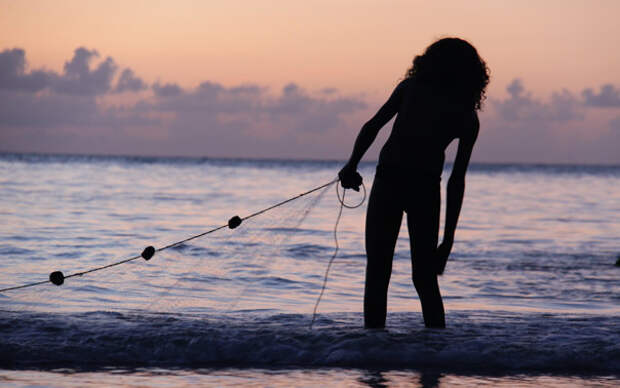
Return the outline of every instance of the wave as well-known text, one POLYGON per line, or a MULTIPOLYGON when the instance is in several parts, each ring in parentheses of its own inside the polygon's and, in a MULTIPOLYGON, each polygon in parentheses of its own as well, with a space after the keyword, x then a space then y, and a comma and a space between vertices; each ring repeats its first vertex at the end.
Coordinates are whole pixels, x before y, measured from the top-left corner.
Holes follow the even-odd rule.
POLYGON ((362 328, 362 316, 358 313, 339 313, 320 315, 312 330, 308 326, 312 316, 296 314, 274 314, 267 311, 255 310, 219 315, 159 314, 139 312, 94 312, 74 314, 55 314, 0 312, 0 367, 15 369, 49 369, 58 368, 91 369, 114 367, 158 367, 189 368, 218 366, 235 367, 344 367, 435 368, 446 371, 589 373, 620 373, 620 321, 618 317, 591 315, 558 315, 539 313, 516 314, 508 312, 460 311, 448 313, 448 329, 424 329, 420 313, 390 313, 387 330, 366 330, 362 328))

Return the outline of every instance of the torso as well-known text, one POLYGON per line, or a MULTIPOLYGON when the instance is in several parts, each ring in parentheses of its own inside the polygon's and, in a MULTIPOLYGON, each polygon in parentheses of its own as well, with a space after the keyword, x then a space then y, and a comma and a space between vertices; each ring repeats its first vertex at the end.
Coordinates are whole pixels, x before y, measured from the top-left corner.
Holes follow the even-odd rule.
POLYGON ((406 80, 398 87, 403 87, 400 105, 391 133, 380 154, 378 170, 395 173, 418 174, 439 179, 442 171, 445 159, 445 149, 455 139, 467 135, 469 131, 473 131, 476 115, 474 110, 464 110, 462 106, 451 103, 444 97, 425 92, 424 87, 415 84, 410 80, 406 80))

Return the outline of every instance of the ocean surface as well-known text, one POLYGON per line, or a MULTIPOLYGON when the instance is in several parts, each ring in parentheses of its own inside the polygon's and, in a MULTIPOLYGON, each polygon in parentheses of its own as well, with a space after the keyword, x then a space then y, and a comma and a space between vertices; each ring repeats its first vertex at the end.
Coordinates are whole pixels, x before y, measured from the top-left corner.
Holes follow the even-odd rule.
MULTIPOLYGON (((126 263, 65 279, 61 287, 47 283, 0 293, 0 385, 10 387, 33 386, 188 386, 198 384, 221 386, 408 386, 431 387, 468 386, 620 386, 620 267, 614 266, 620 254, 620 166, 576 166, 472 164, 468 173, 466 194, 453 251, 440 284, 447 313, 447 329, 425 329, 412 281, 408 234, 404 222, 396 249, 388 303, 388 318, 386 330, 364 330, 362 313, 365 260, 363 235, 365 206, 344 210, 337 229, 338 249, 312 328, 314 306, 323 284, 325 271, 335 249, 334 228, 340 207, 335 183, 244 221, 236 230, 225 226, 232 216, 244 217, 333 181, 342 163, 322 161, 243 160, 0 154, 0 289, 48 280, 51 271, 62 271, 65 277, 138 256, 146 246, 160 248, 222 226, 214 232, 159 251, 148 262, 139 257, 126 263)), ((374 163, 366 163, 360 168, 368 192, 372 184, 374 163)), ((353 205, 363 200, 363 194, 346 190, 345 203, 353 205)), ((450 169, 449 164, 443 174, 443 196, 450 169)))

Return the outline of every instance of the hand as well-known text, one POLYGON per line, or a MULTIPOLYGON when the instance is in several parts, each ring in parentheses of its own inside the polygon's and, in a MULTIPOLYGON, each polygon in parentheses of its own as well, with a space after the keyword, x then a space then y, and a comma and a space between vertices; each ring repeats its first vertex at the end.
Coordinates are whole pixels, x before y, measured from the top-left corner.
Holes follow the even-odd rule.
POLYGON ((342 187, 346 189, 352 189, 359 192, 359 188, 363 180, 360 174, 356 170, 356 168, 347 164, 342 168, 338 174, 342 187))
POLYGON ((452 240, 448 240, 444 239, 442 243, 438 247, 436 251, 437 269, 437 274, 442 275, 444 271, 452 248, 453 242, 452 240))

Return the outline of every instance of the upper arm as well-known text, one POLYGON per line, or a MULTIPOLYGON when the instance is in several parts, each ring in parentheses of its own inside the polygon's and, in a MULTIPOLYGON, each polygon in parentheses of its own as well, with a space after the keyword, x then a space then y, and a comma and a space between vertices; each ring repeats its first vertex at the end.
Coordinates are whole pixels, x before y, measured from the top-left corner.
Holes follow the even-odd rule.
POLYGON ((374 130, 378 132, 384 125, 397 114, 403 98, 405 90, 406 84, 408 80, 404 80, 399 83, 387 101, 378 111, 368 122, 367 125, 370 125, 374 130))
POLYGON ((472 126, 466 130, 464 135, 459 138, 459 141, 457 153, 450 178, 450 181, 464 181, 465 176, 471 156, 473 148, 479 132, 479 122, 477 114, 474 112, 472 126))

